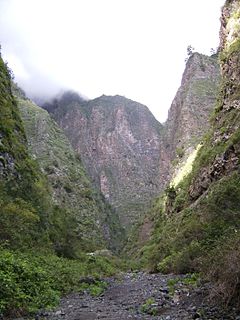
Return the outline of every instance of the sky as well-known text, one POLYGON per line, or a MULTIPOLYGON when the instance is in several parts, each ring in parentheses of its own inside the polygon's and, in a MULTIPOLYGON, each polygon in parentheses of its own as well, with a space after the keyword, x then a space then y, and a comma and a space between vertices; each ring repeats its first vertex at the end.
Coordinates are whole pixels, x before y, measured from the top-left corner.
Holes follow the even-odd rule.
POLYGON ((3 58, 7 61, 15 76, 15 80, 26 92, 32 98, 37 97, 49 99, 61 91, 70 89, 78 92, 87 98, 92 99, 102 95, 114 95, 118 94, 147 105, 156 118, 163 123, 166 119, 168 110, 180 84, 187 54, 187 46, 191 45, 198 52, 209 55, 211 47, 216 49, 219 43, 220 15, 224 0, 104 0, 0 0, 0 40, 3 58))

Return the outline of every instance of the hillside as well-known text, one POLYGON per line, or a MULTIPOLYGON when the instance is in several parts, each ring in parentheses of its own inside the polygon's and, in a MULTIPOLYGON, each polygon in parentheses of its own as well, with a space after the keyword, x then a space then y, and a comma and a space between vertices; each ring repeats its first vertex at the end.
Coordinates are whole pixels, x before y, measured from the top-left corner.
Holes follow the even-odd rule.
POLYGON ((158 320, 223 319, 239 319, 240 301, 240 47, 240 0, 226 0, 221 17, 220 44, 217 54, 208 56, 192 52, 188 58, 180 87, 170 107, 167 120, 163 125, 157 121, 146 106, 122 96, 102 96, 92 100, 86 100, 73 91, 67 91, 40 107, 26 96, 24 92, 13 82, 12 73, 0 56, 0 290, 0 319, 6 320, 31 318, 55 320, 96 319, 154 319, 158 320), (48 311, 59 304, 58 310, 48 311))
MULTIPOLYGON (((41 149, 39 155, 39 162, 34 159, 29 152, 26 137, 17 102, 12 93, 12 80, 10 72, 0 55, 0 135, 1 139, 0 148, 0 293, 0 318, 5 319, 11 319, 31 313, 43 308, 51 308, 59 302, 60 296, 74 290, 85 290, 91 285, 79 283, 79 279, 84 276, 96 276, 110 275, 116 272, 118 262, 112 257, 106 257, 100 256, 90 257, 85 254, 86 250, 106 247, 102 240, 102 235, 94 233, 97 221, 92 222, 90 212, 97 213, 105 211, 106 217, 110 209, 105 210, 105 204, 100 200, 102 207, 98 209, 98 204, 92 198, 92 191, 78 160, 74 159, 74 154, 62 133, 43 110, 32 104, 20 91, 22 107, 22 113, 26 112, 25 117, 29 117, 25 124, 27 131, 36 129, 35 124, 40 124, 38 128, 43 140, 30 143, 30 148, 33 153, 35 144, 45 145, 46 150, 41 149), (57 191, 65 186, 65 191, 71 193, 70 187, 77 185, 70 182, 70 175, 71 163, 58 172, 60 182, 66 183, 55 188, 55 195, 51 183, 57 180, 44 175, 45 171, 41 165, 52 165, 54 160, 62 160, 61 166, 68 157, 75 163, 77 172, 73 171, 82 182, 78 181, 80 191, 87 191, 80 197, 78 193, 79 207, 83 208, 83 213, 72 215, 70 203, 65 194, 66 205, 64 199, 60 199, 57 191), (52 138, 54 134, 62 142, 66 143, 65 150, 70 154, 60 156, 65 146, 57 145, 58 139, 51 145, 50 140, 46 143, 46 137, 52 138), (84 230, 87 224, 84 220, 84 215, 88 209, 88 218, 92 225, 84 230), (87 231, 93 235, 89 242, 89 235, 85 234, 84 240, 80 237, 87 231), (47 159, 46 155, 50 148, 54 156, 47 159), (49 128, 49 133, 43 130, 49 128), (28 111, 23 108, 28 107, 28 111)), ((108 217, 110 224, 113 228, 109 234, 114 234, 113 243, 118 234, 115 227, 117 222, 108 217)), ((99 292, 103 291, 102 282, 96 282, 92 290, 99 292)))
POLYGON ((216 98, 220 76, 219 66, 216 57, 209 57, 196 53, 189 60, 186 66, 181 86, 172 104, 167 122, 163 125, 159 123, 145 106, 121 96, 102 96, 93 100, 85 101, 75 93, 67 92, 60 97, 44 105, 45 109, 49 110, 69 139, 74 149, 81 157, 84 166, 96 187, 101 191, 105 198, 116 211, 120 218, 121 224, 128 232, 144 214, 151 202, 164 188, 172 175, 179 170, 182 164, 197 145, 208 128, 208 118, 213 109, 216 98), (174 160, 176 165, 173 170, 174 160))
MULTIPOLYGON (((48 191, 48 186, 36 162, 29 156, 26 145, 27 141, 17 105, 11 91, 11 77, 7 68, 0 55, 0 103, 1 107, 0 122, 0 135, 1 139, 0 148, 0 208, 1 212, 0 217, 1 230, 0 239, 0 245, 8 245, 13 248, 28 247, 42 245, 47 232, 46 225, 50 215, 48 191)), ((46 241, 46 248, 49 245, 46 241)))
POLYGON ((80 156, 77 157, 65 135, 48 113, 28 99, 16 88, 17 102, 23 122, 27 137, 29 150, 32 155, 38 162, 42 171, 48 179, 51 189, 52 198, 56 206, 64 210, 67 215, 76 221, 76 231, 79 236, 79 245, 83 251, 93 251, 107 246, 114 250, 121 246, 121 242, 124 237, 120 228, 117 215, 104 202, 100 194, 94 191, 92 186, 82 166, 80 156))
POLYGON ((84 165, 94 184, 102 193, 105 198, 116 211, 120 218, 121 223, 127 230, 131 229, 132 224, 136 222, 153 197, 161 190, 161 182, 162 168, 160 162, 160 139, 162 126, 156 120, 147 108, 147 107, 121 96, 102 96, 84 103, 78 99, 72 100, 71 96, 67 102, 66 96, 67 92, 58 102, 58 107, 54 109, 53 117, 64 131, 73 146, 75 151, 80 155, 84 165))
POLYGON ((212 291, 212 295, 221 299, 226 303, 239 302, 239 272, 240 268, 239 261, 239 245, 240 219, 239 212, 240 194, 239 159, 240 155, 239 96, 239 70, 240 66, 239 53, 239 39, 240 35, 239 20, 240 4, 238 0, 226 2, 222 12, 221 24, 220 62, 223 79, 214 114, 212 115, 210 128, 202 143, 192 167, 191 172, 176 185, 172 184, 165 190, 165 194, 160 197, 150 211, 149 219, 154 225, 154 230, 150 239, 140 251, 141 258, 151 269, 162 272, 201 272, 202 276, 213 282, 215 286, 212 291))

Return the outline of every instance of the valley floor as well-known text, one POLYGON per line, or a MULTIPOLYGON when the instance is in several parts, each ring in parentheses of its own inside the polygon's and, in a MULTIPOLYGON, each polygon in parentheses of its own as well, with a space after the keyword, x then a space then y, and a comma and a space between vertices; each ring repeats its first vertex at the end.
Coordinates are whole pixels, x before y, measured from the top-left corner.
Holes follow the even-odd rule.
POLYGON ((127 273, 106 279, 108 283, 108 288, 101 296, 93 297, 86 292, 72 294, 67 296, 62 299, 59 307, 54 311, 41 313, 34 319, 43 320, 93 320, 97 319, 118 320, 136 319, 141 320, 153 319, 172 320, 203 319, 220 319, 224 320, 231 319, 240 319, 240 317, 234 309, 225 311, 212 306, 207 293, 210 290, 208 286, 195 287, 188 283, 187 277, 181 276, 154 274, 150 274, 142 272, 136 273, 127 273))

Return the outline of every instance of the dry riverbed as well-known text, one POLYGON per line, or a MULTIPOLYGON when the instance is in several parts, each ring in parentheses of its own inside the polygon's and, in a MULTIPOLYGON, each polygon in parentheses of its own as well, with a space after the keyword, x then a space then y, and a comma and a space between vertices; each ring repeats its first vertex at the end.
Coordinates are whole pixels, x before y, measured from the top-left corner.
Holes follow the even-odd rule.
POLYGON ((100 296, 96 297, 91 296, 88 292, 70 294, 62 299, 58 308, 51 312, 41 312, 34 318, 40 320, 88 320, 103 319, 107 320, 148 319, 177 320, 198 319, 220 319, 224 320, 231 319, 240 320, 240 317, 234 309, 226 311, 213 306, 208 296, 209 287, 206 285, 198 288, 192 279, 188 279, 184 276, 180 276, 156 274, 150 274, 142 272, 136 273, 126 273, 112 278, 104 279, 108 284, 107 288, 100 296))

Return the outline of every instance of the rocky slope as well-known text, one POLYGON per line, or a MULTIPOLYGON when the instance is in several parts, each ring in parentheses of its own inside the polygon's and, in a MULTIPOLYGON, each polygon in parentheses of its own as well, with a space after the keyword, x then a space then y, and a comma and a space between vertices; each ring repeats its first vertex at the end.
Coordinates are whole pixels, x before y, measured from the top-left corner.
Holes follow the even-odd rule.
POLYGON ((92 187, 83 167, 79 156, 77 156, 71 146, 69 141, 54 120, 50 118, 48 112, 39 107, 30 100, 15 86, 15 92, 19 109, 27 137, 29 150, 32 155, 38 162, 43 173, 46 175, 51 186, 51 194, 55 205, 64 210, 65 214, 76 219, 77 223, 75 232, 77 232, 81 248, 86 251, 91 251, 102 247, 107 246, 115 250, 120 244, 122 237, 117 215, 104 202, 100 194, 94 192, 92 187))
POLYGON ((27 149, 27 142, 22 122, 20 116, 16 101, 12 95, 11 86, 11 79, 10 72, 0 56, 0 104, 1 108, 0 119, 0 226, 0 246, 4 245, 13 248, 27 248, 40 245, 48 247, 47 234, 47 225, 51 211, 49 202, 48 191, 48 186, 37 164, 30 156, 27 149))
MULTIPOLYGON (((182 79, 180 88, 178 90, 169 110, 167 121, 164 123, 161 138, 161 158, 160 163, 163 169, 161 180, 162 186, 162 190, 166 188, 170 181, 175 186, 185 176, 191 171, 193 162, 204 136, 210 127, 210 115, 213 111, 216 104, 219 90, 221 77, 220 72, 220 66, 216 54, 210 57, 197 53, 193 53, 188 59, 182 79)), ((137 246, 142 247, 145 242, 149 239, 153 230, 152 211, 150 208, 150 213, 145 215, 144 219, 138 224, 129 239, 126 249, 137 246)))
POLYGON ((168 181, 181 170, 182 165, 200 142, 210 126, 209 117, 215 106, 220 83, 220 68, 217 55, 211 57, 197 53, 193 53, 189 58, 182 78, 181 85, 173 101, 169 111, 167 120, 164 126, 164 134, 162 139, 168 158, 168 162, 166 167, 167 179, 168 181))
POLYGON ((151 211, 154 228, 150 241, 142 249, 140 254, 152 269, 164 272, 201 272, 202 276, 214 283, 214 287, 211 294, 227 304, 232 303, 239 304, 239 275, 240 265, 239 261, 240 225, 239 205, 240 199, 240 124, 240 101, 239 88, 240 78, 239 74, 240 66, 239 50, 240 46, 240 0, 226 1, 223 8, 221 20, 220 56, 221 70, 223 78, 220 92, 210 128, 198 152, 190 173, 177 184, 166 189, 165 196, 160 197, 151 211))
POLYGON ((65 94, 60 98, 44 106, 53 116, 68 137, 76 152, 81 155, 83 163, 93 182, 101 191, 106 199, 116 210, 124 227, 129 230, 143 214, 153 198, 157 196, 164 188, 166 184, 197 145, 208 128, 208 118, 216 100, 217 89, 219 84, 220 72, 216 57, 208 57, 197 53, 192 55, 187 63, 181 86, 174 100, 170 110, 168 119, 164 126, 157 122, 145 106, 120 96, 103 96, 93 100, 84 102, 82 98, 71 92, 65 94), (172 163, 175 158, 175 170, 172 170, 172 163))
POLYGON ((194 282, 194 276, 153 274, 141 272, 133 273, 121 274, 115 277, 105 279, 108 285, 106 291, 97 297, 93 297, 86 291, 81 294, 72 294, 63 298, 59 307, 52 312, 43 312, 39 313, 38 318, 42 320, 46 319, 53 320, 72 320, 76 319, 81 320, 94 320, 98 319, 117 320, 127 319, 148 320, 188 320, 199 319, 240 320, 236 309, 227 310, 222 307, 217 307, 208 299, 207 291, 212 288, 208 285, 196 286, 197 282, 194 282))
POLYGON ((146 107, 138 103, 120 96, 103 96, 93 100, 84 103, 76 99, 73 102, 72 95, 67 104, 65 95, 58 102, 58 109, 56 107, 53 115, 68 137, 77 153, 81 155, 84 166, 91 177, 94 183, 101 191, 106 199, 116 210, 119 215, 122 225, 129 230, 133 222, 137 220, 149 202, 161 189, 161 182, 162 168, 160 163, 161 153, 160 144, 161 130, 162 126, 158 123, 146 107))

